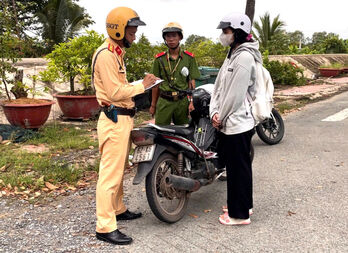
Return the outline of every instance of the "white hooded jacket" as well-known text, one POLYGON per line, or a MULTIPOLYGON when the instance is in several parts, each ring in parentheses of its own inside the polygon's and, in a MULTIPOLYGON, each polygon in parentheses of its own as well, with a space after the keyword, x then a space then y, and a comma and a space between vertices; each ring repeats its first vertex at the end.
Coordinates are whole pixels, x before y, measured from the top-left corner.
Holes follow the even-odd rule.
POLYGON ((250 130, 255 127, 255 122, 250 110, 250 105, 247 98, 247 91, 252 97, 254 93, 254 85, 256 78, 256 65, 255 61, 262 63, 262 56, 258 49, 259 47, 259 42, 248 42, 242 44, 233 52, 229 58, 227 56, 219 72, 214 86, 214 90, 211 98, 210 107, 210 115, 211 119, 217 112, 219 115, 219 119, 222 123, 222 127, 221 132, 228 135, 242 133, 250 130))

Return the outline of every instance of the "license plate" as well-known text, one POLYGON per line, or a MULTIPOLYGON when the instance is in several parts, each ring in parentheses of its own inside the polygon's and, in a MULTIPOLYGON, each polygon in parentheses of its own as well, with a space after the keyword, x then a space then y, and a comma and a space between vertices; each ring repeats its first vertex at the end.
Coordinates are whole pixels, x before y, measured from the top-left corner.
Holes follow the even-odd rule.
POLYGON ((156 145, 155 144, 153 145, 141 146, 137 146, 135 149, 134 155, 133 156, 132 163, 136 163, 143 162, 151 161, 153 158, 154 153, 156 145))

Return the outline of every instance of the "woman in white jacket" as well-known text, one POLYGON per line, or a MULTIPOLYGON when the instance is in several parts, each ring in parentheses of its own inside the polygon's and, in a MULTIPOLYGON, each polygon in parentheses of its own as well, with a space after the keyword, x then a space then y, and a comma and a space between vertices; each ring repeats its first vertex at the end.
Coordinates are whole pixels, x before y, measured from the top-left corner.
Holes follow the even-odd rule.
POLYGON ((210 115, 213 126, 219 130, 219 140, 218 153, 223 164, 226 165, 227 179, 227 206, 223 208, 224 214, 219 217, 220 223, 227 225, 245 225, 251 223, 249 215, 252 213, 253 202, 252 193, 252 171, 250 153, 251 139, 254 133, 255 122, 250 109, 250 105, 247 98, 247 92, 252 98, 254 94, 254 85, 256 78, 256 61, 262 63, 262 58, 258 48, 258 42, 254 42, 251 38, 251 21, 246 15, 237 13, 232 13, 224 17, 217 28, 223 30, 220 39, 221 43, 225 46, 230 46, 230 50, 220 70, 215 83, 214 91, 212 95, 210 107, 210 115))

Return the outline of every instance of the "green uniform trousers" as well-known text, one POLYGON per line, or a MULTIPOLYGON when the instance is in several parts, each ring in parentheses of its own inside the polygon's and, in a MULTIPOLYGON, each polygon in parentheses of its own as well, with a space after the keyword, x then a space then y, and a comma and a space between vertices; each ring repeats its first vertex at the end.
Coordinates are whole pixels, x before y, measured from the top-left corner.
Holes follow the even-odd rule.
POLYGON ((176 101, 170 101, 165 99, 159 96, 156 107, 155 120, 155 124, 158 125, 170 125, 172 121, 175 125, 180 125, 189 124, 188 111, 189 102, 187 98, 180 99, 176 101))

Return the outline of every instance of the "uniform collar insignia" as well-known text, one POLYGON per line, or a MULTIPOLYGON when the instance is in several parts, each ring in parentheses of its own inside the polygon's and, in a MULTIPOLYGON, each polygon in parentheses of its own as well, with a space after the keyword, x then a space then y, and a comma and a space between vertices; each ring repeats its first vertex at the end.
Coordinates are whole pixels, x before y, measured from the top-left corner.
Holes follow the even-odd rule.
POLYGON ((115 49, 116 53, 119 55, 121 55, 123 51, 118 45, 117 45, 115 49))

